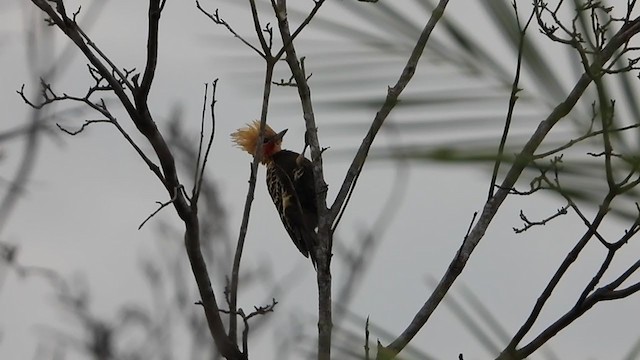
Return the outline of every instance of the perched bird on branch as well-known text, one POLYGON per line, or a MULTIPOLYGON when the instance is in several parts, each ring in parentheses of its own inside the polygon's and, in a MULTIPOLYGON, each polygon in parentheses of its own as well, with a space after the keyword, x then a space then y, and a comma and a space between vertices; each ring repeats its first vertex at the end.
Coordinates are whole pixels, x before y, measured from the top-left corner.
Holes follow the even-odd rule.
MULTIPOLYGON (((267 168, 266 180, 269 193, 286 230, 296 246, 305 257, 311 256, 312 263, 316 266, 315 250, 318 243, 317 239, 316 228, 318 224, 318 217, 312 163, 301 154, 281 148, 282 139, 288 129, 277 133, 270 127, 266 125, 264 133, 264 140, 262 144, 263 153, 261 161, 267 168)), ((251 155, 255 153, 260 131, 260 122, 257 120, 231 134, 232 141, 251 155)))

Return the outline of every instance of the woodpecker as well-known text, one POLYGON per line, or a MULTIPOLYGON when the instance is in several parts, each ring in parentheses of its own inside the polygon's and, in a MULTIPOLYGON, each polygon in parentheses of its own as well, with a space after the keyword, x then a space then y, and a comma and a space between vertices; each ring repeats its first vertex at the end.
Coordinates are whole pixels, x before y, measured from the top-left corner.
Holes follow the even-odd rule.
MULTIPOLYGON (((287 232, 298 249, 305 257, 310 257, 315 268, 316 264, 315 250, 318 242, 316 231, 318 223, 318 216, 313 173, 311 161, 304 157, 304 149, 302 154, 287 150, 281 148, 282 138, 286 134, 287 129, 277 133, 266 124, 264 134, 262 162, 267 168, 266 182, 269 193, 287 232)), ((232 141, 239 147, 250 154, 254 155, 259 137, 260 127, 260 122, 256 120, 231 134, 232 141)), ((307 145, 305 140, 305 151, 307 145)))

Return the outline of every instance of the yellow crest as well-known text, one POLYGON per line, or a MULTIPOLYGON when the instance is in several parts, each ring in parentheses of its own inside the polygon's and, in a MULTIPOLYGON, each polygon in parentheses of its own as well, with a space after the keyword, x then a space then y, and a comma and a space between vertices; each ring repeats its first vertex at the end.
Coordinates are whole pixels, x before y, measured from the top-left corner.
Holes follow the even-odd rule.
MULTIPOLYGON (((247 126, 238 129, 233 133, 231 135, 232 141, 240 148, 252 155, 253 155, 256 149, 256 145, 258 141, 260 128, 260 120, 256 120, 251 123, 245 125, 247 126)), ((264 133, 265 138, 273 137, 277 133, 267 124, 264 133)), ((263 163, 265 162, 263 159, 263 163)))

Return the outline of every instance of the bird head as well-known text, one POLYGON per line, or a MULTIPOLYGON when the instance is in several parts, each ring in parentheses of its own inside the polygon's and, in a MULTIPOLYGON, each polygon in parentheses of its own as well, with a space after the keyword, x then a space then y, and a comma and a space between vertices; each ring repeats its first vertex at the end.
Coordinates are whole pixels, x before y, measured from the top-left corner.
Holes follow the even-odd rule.
MULTIPOLYGON (((231 134, 232 141, 239 147, 250 154, 255 156, 256 146, 259 138, 260 130, 260 121, 256 120, 237 130, 231 134)), ((277 133, 269 126, 265 124, 263 145, 263 152, 262 163, 265 164, 271 161, 271 156, 281 150, 281 143, 283 137, 287 131, 287 129, 277 133)))

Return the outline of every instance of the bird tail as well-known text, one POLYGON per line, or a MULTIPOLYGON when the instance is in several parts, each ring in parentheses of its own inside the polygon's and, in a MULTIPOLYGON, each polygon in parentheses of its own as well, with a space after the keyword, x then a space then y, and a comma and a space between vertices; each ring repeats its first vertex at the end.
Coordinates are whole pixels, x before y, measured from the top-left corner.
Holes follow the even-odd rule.
POLYGON ((313 230, 307 230, 303 232, 302 237, 310 256, 313 266, 317 271, 317 260, 316 253, 318 246, 318 242, 317 233, 313 230))

